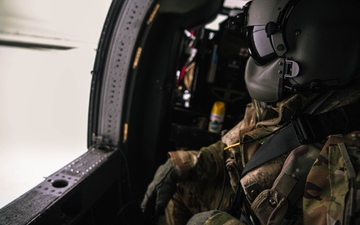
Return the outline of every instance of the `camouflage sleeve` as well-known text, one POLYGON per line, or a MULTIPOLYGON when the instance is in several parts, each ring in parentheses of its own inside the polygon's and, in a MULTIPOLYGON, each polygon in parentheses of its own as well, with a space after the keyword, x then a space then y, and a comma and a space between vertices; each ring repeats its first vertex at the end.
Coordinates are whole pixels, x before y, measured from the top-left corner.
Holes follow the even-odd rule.
POLYGON ((200 181, 205 180, 209 181, 217 178, 220 172, 222 173, 224 167, 223 156, 224 149, 225 145, 223 142, 219 141, 209 146, 201 148, 199 151, 191 151, 181 150, 177 151, 169 152, 169 156, 174 164, 175 168, 180 172, 182 181, 187 179, 200 181))
POLYGON ((204 225, 246 225, 246 224, 235 218, 225 212, 220 212, 211 217, 206 221, 204 225))
POLYGON ((359 162, 354 154, 360 150, 360 132, 355 132, 344 137, 340 136, 330 136, 312 167, 308 175, 303 198, 304 224, 331 224, 353 224, 358 224, 359 220, 355 223, 354 216, 358 210, 353 203, 358 201, 355 194, 357 187, 356 183, 360 180, 359 175, 354 168, 358 166, 359 162))

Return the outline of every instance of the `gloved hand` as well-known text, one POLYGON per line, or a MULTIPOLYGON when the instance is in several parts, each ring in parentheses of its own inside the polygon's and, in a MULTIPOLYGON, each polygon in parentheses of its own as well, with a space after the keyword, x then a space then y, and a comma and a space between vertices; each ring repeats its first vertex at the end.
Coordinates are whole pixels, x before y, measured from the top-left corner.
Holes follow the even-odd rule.
POLYGON ((244 225, 249 224, 251 223, 245 223, 238 219, 223 211, 215 210, 209 210, 211 211, 207 211, 195 214, 187 223, 187 225, 218 225, 223 224, 240 225, 244 225))
POLYGON ((149 185, 146 192, 143 200, 141 204, 141 208, 144 213, 153 214, 157 216, 161 215, 170 200, 176 191, 177 183, 180 177, 180 172, 176 171, 171 160, 172 159, 168 159, 165 164, 161 165, 157 170, 154 177, 153 181, 149 185))
POLYGON ((190 219, 187 223, 187 225, 204 225, 207 220, 214 215, 220 212, 219 210, 212 210, 208 211, 202 212, 196 214, 190 218, 190 219))

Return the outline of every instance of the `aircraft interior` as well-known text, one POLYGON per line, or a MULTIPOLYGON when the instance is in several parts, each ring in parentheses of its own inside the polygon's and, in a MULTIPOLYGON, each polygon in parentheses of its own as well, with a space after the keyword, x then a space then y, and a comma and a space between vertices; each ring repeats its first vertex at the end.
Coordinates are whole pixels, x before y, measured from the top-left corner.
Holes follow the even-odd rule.
POLYGON ((107 13, 97 45, 96 54, 91 70, 91 84, 88 104, 87 121, 87 144, 85 153, 50 175, 43 181, 4 207, 0 209, 0 224, 53 224, 155 224, 155 222, 143 215, 139 206, 147 187, 159 165, 165 162, 168 151, 184 150, 195 150, 213 143, 221 138, 221 130, 230 129, 242 119, 242 113, 250 99, 245 87, 243 74, 246 61, 249 56, 244 35, 238 28, 236 15, 242 12, 242 6, 247 1, 237 1, 235 6, 227 5, 221 0, 113 0, 107 13), (211 114, 215 102, 224 102, 223 122, 218 130, 214 131, 211 126, 211 114))

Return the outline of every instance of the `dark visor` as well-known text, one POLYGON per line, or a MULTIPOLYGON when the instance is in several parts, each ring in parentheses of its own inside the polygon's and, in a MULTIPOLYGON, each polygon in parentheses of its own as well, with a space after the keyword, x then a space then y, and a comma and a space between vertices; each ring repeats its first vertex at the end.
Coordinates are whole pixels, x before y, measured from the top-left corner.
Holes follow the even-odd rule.
POLYGON ((260 65, 264 65, 272 59, 276 57, 276 54, 272 46, 271 41, 267 34, 265 30, 265 26, 253 26, 247 28, 249 41, 249 45, 251 57, 260 65))

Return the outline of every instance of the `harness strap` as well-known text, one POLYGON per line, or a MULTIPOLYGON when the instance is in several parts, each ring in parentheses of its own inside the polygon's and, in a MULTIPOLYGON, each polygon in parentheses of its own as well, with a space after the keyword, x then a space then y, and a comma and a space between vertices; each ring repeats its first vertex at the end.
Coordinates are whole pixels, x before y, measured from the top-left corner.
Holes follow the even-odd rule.
POLYGON ((274 135, 271 139, 266 142, 258 149, 245 166, 242 172, 241 177, 250 171, 267 162, 289 152, 302 144, 306 144, 321 140, 332 134, 342 134, 350 132, 360 128, 360 102, 337 108, 328 112, 317 115, 304 114, 293 119, 291 121, 288 125, 276 133, 274 135))
POLYGON ((265 163, 282 155, 288 152, 301 145, 298 139, 292 124, 290 124, 279 131, 269 140, 266 142, 258 149, 247 163, 242 171, 241 176, 242 177, 250 171, 265 163), (286 142, 283 141, 286 140, 286 142))
MULTIPOLYGON (((331 134, 342 134, 350 132, 360 128, 360 102, 356 102, 356 103, 337 108, 328 112, 317 115, 304 114, 295 118, 286 126, 273 135, 271 139, 266 142, 258 149, 245 166, 240 177, 244 176, 250 171, 251 171, 265 163, 293 150, 303 144, 307 144, 313 142, 322 140, 331 134)), ((230 205, 230 211, 235 212, 236 207, 238 207, 243 199, 243 191, 240 184, 240 188, 238 188, 234 198, 230 205)), ((296 188, 295 184, 292 188, 296 188)))

